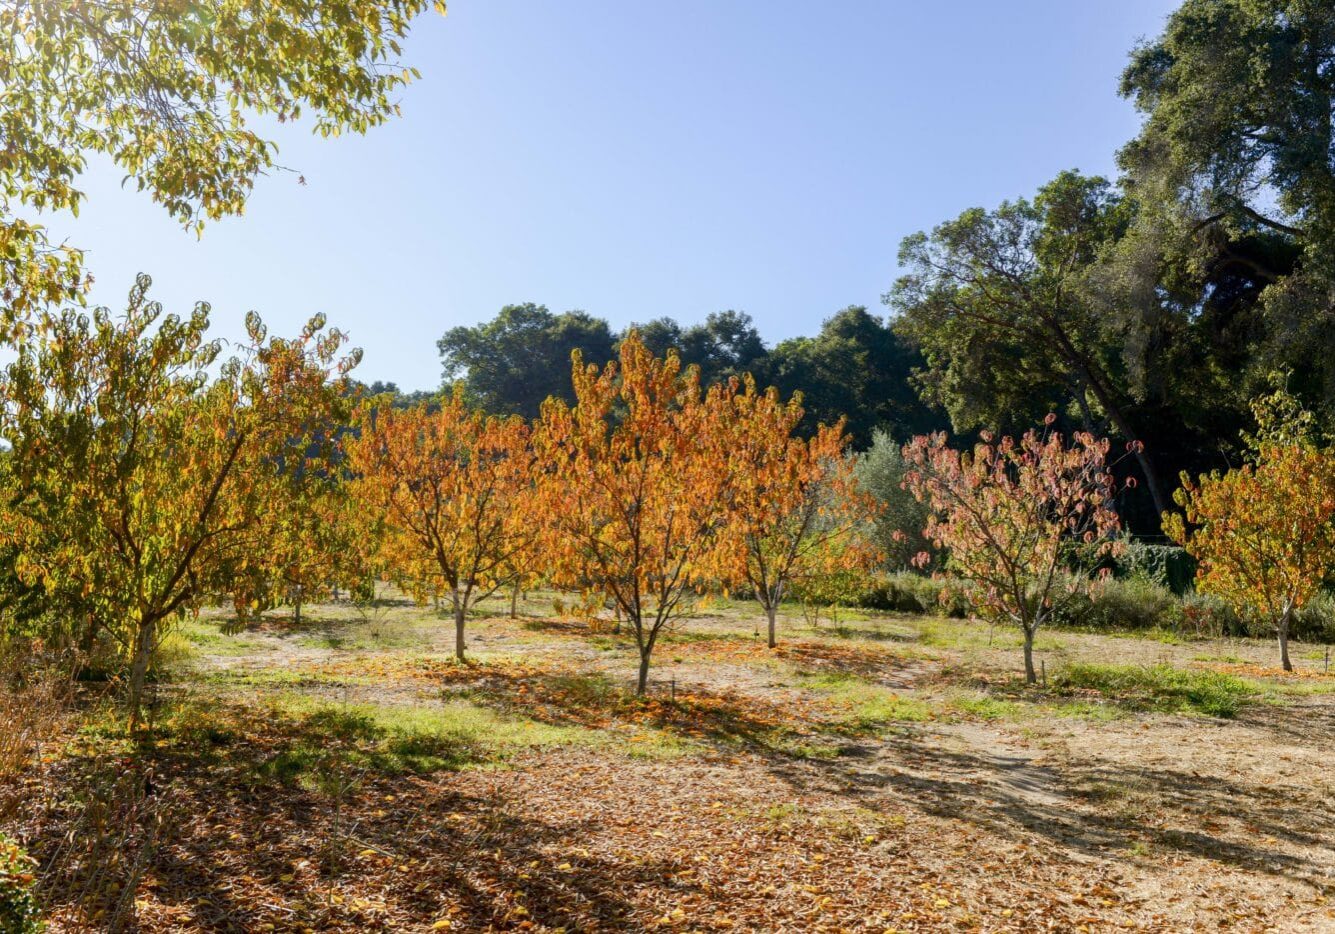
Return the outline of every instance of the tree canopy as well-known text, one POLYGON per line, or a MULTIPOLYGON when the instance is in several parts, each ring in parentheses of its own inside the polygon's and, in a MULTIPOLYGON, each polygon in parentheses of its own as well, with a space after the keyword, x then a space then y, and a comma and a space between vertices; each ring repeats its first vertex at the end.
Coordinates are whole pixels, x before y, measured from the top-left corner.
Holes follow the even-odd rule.
POLYGON ((276 145, 251 123, 256 116, 284 122, 310 115, 316 133, 365 132, 399 112, 392 95, 416 74, 397 61, 411 21, 428 6, 426 0, 283 0, 260 4, 217 0, 165 5, 144 0, 97 4, 74 0, 22 0, 0 7, 0 135, 5 141, 5 156, 0 161, 0 288, 6 315, 81 295, 87 284, 81 253, 74 247, 51 243, 34 215, 40 211, 77 210, 84 197, 78 183, 92 153, 109 156, 135 185, 186 227, 198 231, 206 221, 241 212, 257 177, 276 167, 276 145))

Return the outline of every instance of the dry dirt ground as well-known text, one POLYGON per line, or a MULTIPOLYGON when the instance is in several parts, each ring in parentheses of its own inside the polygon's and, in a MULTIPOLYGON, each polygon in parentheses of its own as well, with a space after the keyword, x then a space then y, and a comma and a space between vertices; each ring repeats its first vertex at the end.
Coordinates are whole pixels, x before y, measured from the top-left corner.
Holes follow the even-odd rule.
POLYGON ((780 648, 765 648, 753 607, 725 602, 702 612, 658 647, 651 698, 630 696, 636 654, 631 640, 560 618, 549 594, 521 601, 518 620, 497 600, 469 624, 470 665, 451 661, 452 624, 389 594, 374 611, 341 604, 307 608, 300 626, 277 613, 250 630, 225 635, 213 617, 189 624, 176 645, 172 677, 157 686, 151 735, 130 744, 90 688, 82 716, 22 779, 10 781, 2 825, 41 861, 42 892, 57 930, 124 928, 148 931, 637 931, 1287 931, 1335 929, 1335 771, 1329 766, 1335 694, 1321 648, 1302 647, 1296 676, 1275 671, 1272 645, 1053 632, 1039 639, 1047 685, 1022 686, 1016 637, 966 621, 854 614, 813 628, 801 615, 782 619, 780 648))

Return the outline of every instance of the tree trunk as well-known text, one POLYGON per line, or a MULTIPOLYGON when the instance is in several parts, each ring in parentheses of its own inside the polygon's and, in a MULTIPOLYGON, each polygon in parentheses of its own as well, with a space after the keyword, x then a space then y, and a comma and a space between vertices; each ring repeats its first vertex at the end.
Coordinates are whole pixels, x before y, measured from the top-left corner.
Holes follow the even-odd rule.
POLYGON ((97 619, 92 613, 87 613, 86 623, 78 643, 78 656, 75 661, 74 673, 77 676, 88 667, 93 654, 100 625, 97 619))
POLYGON ((520 592, 520 586, 517 581, 512 590, 510 604, 510 619, 517 619, 517 605, 520 592))
POLYGON ((301 611, 302 609, 302 591, 299 585, 296 589, 296 595, 294 603, 294 623, 299 626, 302 621, 301 611))
POLYGON ((772 649, 777 647, 776 630, 777 605, 772 602, 766 608, 766 612, 768 624, 768 647, 772 649))
POLYGON ((646 648, 641 650, 640 661, 638 672, 637 691, 637 696, 643 696, 646 694, 650 667, 650 649, 646 648))
POLYGON ((1033 660, 1033 647, 1034 635, 1033 630, 1027 627, 1023 627, 1024 637, 1024 642, 1023 651, 1024 655, 1025 675, 1027 684, 1036 684, 1037 678, 1033 660))
POLYGON ((1282 669, 1290 672, 1294 670, 1289 654, 1288 648, 1290 620, 1292 615, 1292 609, 1288 607, 1283 614, 1277 626, 1277 635, 1281 658, 1282 669))
POLYGON ((140 620, 136 634, 130 676, 129 695, 129 728, 132 733, 138 729, 141 720, 142 702, 147 672, 150 665, 157 620, 140 620))
POLYGON ((465 631, 466 609, 464 601, 460 595, 456 593, 454 601, 454 615, 456 640, 455 649, 456 658, 460 662, 465 662, 465 631))

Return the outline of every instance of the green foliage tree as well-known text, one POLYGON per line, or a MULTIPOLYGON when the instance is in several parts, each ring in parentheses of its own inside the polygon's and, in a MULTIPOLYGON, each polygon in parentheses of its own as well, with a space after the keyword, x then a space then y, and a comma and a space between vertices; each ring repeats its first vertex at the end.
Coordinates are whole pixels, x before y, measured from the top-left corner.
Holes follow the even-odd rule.
POLYGON ((293 340, 270 339, 257 315, 248 316, 248 343, 215 371, 222 344, 205 339, 209 308, 201 303, 188 319, 163 315, 161 306, 147 298, 148 277, 140 277, 121 318, 100 307, 90 315, 74 310, 43 314, 36 337, 21 344, 0 378, 0 436, 12 447, 14 488, 4 513, 0 539, 17 550, 16 571, 24 583, 78 599, 85 619, 116 641, 129 668, 131 726, 137 723, 144 684, 155 653, 173 621, 233 587, 234 577, 269 561, 266 517, 275 504, 297 500, 304 486, 332 470, 336 455, 326 425, 347 421, 348 398, 340 382, 359 354, 338 357, 344 337, 317 317, 293 340))
POLYGON ((247 121, 254 114, 285 122, 311 113, 316 131, 326 136, 365 131, 399 112, 392 96, 416 74, 397 62, 411 20, 426 8, 427 0, 278 0, 264 4, 209 0, 177 5, 138 0, 93 3, 83 0, 22 0, 0 6, 0 86, 5 90, 0 125, 6 155, 0 161, 0 293, 8 326, 24 310, 82 295, 88 281, 79 250, 50 242, 35 212, 77 209, 85 196, 77 184, 91 153, 109 155, 138 189, 146 191, 186 228, 199 230, 207 220, 240 213, 257 177, 275 167, 276 147, 247 121))
POLYGON ((1108 332, 1098 306, 1089 300, 1085 279, 1103 251, 1123 234, 1129 218, 1127 205, 1104 179, 1065 172, 1041 189, 1036 199, 1005 202, 993 211, 972 208, 928 234, 919 233, 904 240, 899 259, 908 270, 886 298, 900 313, 897 328, 923 350, 927 363, 920 380, 929 397, 947 407, 957 431, 1034 421, 1038 408, 1072 408, 1088 430, 1101 432, 1105 421, 1133 447, 1157 514, 1170 505, 1155 467, 1144 447, 1134 397, 1130 394, 1117 339, 1108 332))
POLYGON ((1122 77, 1121 89, 1145 116, 1141 132, 1119 155, 1131 189, 1145 209, 1139 234, 1174 265, 1199 277, 1224 261, 1255 282, 1261 311, 1251 326, 1262 334, 1257 350, 1266 354, 1265 367, 1277 363, 1319 376, 1328 399, 1335 394, 1335 370, 1328 362, 1335 341, 1325 323, 1335 306, 1335 62, 1335 8, 1323 0, 1188 0, 1169 18, 1163 34, 1135 50, 1122 77))
POLYGON ((551 396, 573 401, 568 365, 572 351, 578 350, 589 360, 605 361, 614 357, 615 339, 607 322, 578 310, 555 315, 544 306, 528 303, 505 306, 495 318, 478 326, 452 328, 437 342, 446 382, 461 380, 468 398, 486 410, 499 414, 517 414, 531 419, 537 416, 544 400, 551 396))
POLYGON ((870 448, 858 457, 854 468, 858 485, 877 505, 870 535, 886 566, 890 570, 907 570, 916 556, 928 549, 929 543, 923 533, 930 509, 903 487, 909 467, 903 456, 901 445, 885 430, 875 430, 870 448))
POLYGON ((843 418, 854 448, 864 448, 871 443, 873 430, 881 427, 901 437, 940 428, 942 420, 920 400, 909 379, 921 358, 883 321, 860 306, 849 306, 825 321, 817 336, 793 338, 777 345, 757 374, 759 382, 776 385, 784 394, 802 393, 804 410, 803 432, 810 435, 818 424, 833 424, 843 418))
POLYGON ((676 355, 684 367, 695 367, 704 386, 748 373, 764 384, 775 384, 787 394, 802 392, 805 412, 800 432, 809 438, 820 424, 845 420, 855 448, 868 445, 874 428, 885 427, 901 437, 942 427, 942 419, 919 399, 908 377, 921 358, 881 320, 855 305, 829 318, 816 337, 792 339, 769 351, 748 315, 731 310, 710 314, 703 323, 687 326, 664 316, 615 335, 606 321, 576 311, 556 316, 542 305, 507 306, 491 321, 472 327, 453 328, 439 342, 446 381, 462 379, 463 390, 474 403, 497 413, 534 415, 548 394, 572 402, 566 368, 571 350, 578 349, 587 361, 607 361, 632 330, 654 356, 676 355))
POLYGON ((704 323, 684 327, 671 318, 659 318, 642 325, 632 325, 648 349, 656 356, 662 357, 675 352, 685 366, 696 366, 700 373, 702 384, 707 385, 731 377, 753 372, 764 363, 768 351, 750 316, 742 312, 728 310, 709 314, 704 323))

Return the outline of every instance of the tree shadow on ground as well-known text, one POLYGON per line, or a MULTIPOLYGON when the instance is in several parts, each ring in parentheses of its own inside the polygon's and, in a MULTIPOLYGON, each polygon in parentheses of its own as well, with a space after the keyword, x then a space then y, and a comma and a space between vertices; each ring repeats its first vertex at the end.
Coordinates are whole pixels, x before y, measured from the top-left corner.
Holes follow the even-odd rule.
POLYGON ((774 651, 775 656, 796 665, 806 673, 830 673, 856 676, 878 684, 903 689, 911 686, 920 676, 919 668, 898 654, 881 648, 847 646, 822 642, 790 642, 780 644, 774 651))
MULTIPOLYGON (((632 909, 625 896, 637 886, 666 885, 672 868, 653 860, 615 862, 587 851, 558 864, 551 857, 585 836, 586 829, 552 811, 552 820, 536 819, 500 793, 461 792, 429 774, 389 774, 357 761, 331 783, 329 762, 306 762, 294 772, 273 768, 275 762, 290 761, 293 749, 320 736, 344 741, 357 732, 356 724, 264 725, 244 721, 231 732, 150 741, 111 761, 118 774, 152 777, 134 785, 141 801, 157 802, 170 816, 143 862, 140 891, 151 890, 152 898, 142 901, 146 924, 159 930, 255 931, 267 928, 342 931, 425 929, 444 916, 468 928, 531 924, 572 930, 617 929, 632 909)), ((78 822, 94 763, 72 758, 53 765, 45 783, 65 797, 61 808, 35 809, 25 835, 39 860, 68 847, 67 837, 78 822)), ((53 917, 77 925, 82 914, 97 925, 90 906, 75 904, 56 891, 48 905, 53 917)), ((80 841, 90 854, 97 852, 98 840, 80 841)))
POLYGON ((637 697, 628 685, 601 674, 497 668, 487 670, 446 688, 447 695, 452 693, 500 711, 557 726, 576 726, 593 730, 621 727, 661 730, 681 738, 732 749, 745 748, 771 752, 781 748, 823 714, 819 706, 809 701, 760 698, 738 692, 709 690, 697 684, 683 684, 677 689, 663 682, 654 683, 648 696, 637 697))
POLYGON ((1137 845, 1209 860, 1330 890, 1335 866, 1335 808, 1304 793, 1300 785, 1256 786, 1205 776, 1186 769, 1117 766, 1104 763, 1078 764, 1060 771, 1016 754, 950 751, 926 731, 911 730, 874 745, 849 745, 836 759, 801 762, 772 758, 768 768, 798 790, 837 794, 873 810, 912 808, 931 816, 968 822, 1001 838, 1018 842, 1040 836, 1083 859, 1104 859, 1123 854, 1137 845), (1291 849, 1317 850, 1317 860, 1295 855, 1291 849), (1245 823, 1226 834, 1225 825, 1232 816, 1245 823))
POLYGON ((901 644, 916 644, 921 642, 921 637, 916 632, 864 626, 846 623, 840 623, 817 631, 822 635, 847 640, 860 640, 901 644))

